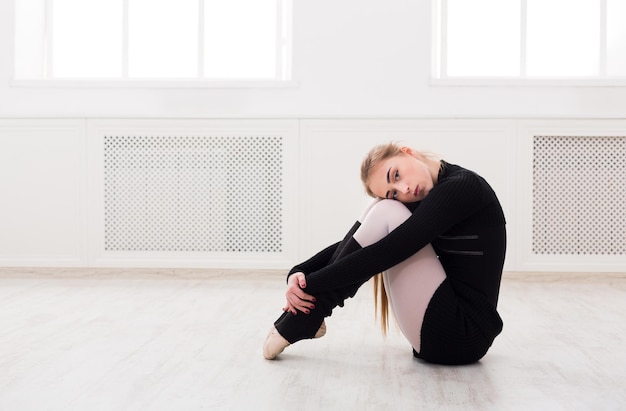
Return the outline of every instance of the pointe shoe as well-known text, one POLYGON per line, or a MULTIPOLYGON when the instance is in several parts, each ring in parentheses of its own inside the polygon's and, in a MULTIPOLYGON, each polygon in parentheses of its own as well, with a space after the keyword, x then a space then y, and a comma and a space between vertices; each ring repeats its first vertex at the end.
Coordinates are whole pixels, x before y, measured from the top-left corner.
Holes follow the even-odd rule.
POLYGON ((266 338, 263 348, 263 354, 264 358, 268 360, 272 360, 276 358, 284 349, 291 344, 283 337, 280 334, 275 327, 272 327, 266 338))
MULTIPOLYGON (((289 346, 290 344, 276 329, 275 327, 272 327, 266 338, 263 348, 263 355, 265 359, 272 360, 276 358, 279 354, 283 352, 285 348, 289 346)), ((323 322, 313 337, 314 338, 320 338, 326 334, 326 327, 325 322, 323 322)))
POLYGON ((325 321, 323 321, 320 327, 315 334, 313 338, 319 338, 323 337, 326 333, 326 328, 325 321))

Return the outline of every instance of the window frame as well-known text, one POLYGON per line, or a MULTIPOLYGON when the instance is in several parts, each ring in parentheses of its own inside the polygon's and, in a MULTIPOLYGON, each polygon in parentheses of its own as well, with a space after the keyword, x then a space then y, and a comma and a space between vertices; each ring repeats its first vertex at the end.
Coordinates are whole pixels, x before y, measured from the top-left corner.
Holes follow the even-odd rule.
MULTIPOLYGON (((80 78, 62 78, 54 76, 52 64, 44 64, 42 68, 43 74, 41 78, 20 78, 16 72, 16 66, 13 64, 10 85, 14 87, 61 88, 219 88, 291 88, 297 86, 297 82, 293 81, 291 77, 292 53, 292 0, 276 0, 276 45, 275 62, 276 72, 274 78, 222 78, 204 77, 205 52, 204 47, 204 10, 205 0, 198 0, 198 40, 196 76, 187 78, 129 77, 129 0, 123 0, 123 16, 122 73, 121 77, 101 78, 90 77, 80 78)), ((53 14, 54 0, 43 0, 45 4, 45 37, 41 51, 44 61, 51 62, 54 48, 53 27, 53 14)))
POLYGON ((447 6, 448 0, 431 0, 432 14, 431 19, 432 29, 431 38, 432 58, 430 85, 435 86, 534 86, 567 87, 573 86, 580 87, 601 87, 626 86, 626 76, 607 76, 607 0, 600 0, 600 51, 598 65, 598 75, 581 77, 567 76, 556 76, 544 77, 534 76, 530 77, 526 75, 527 0, 520 0, 520 76, 447 76, 447 6))

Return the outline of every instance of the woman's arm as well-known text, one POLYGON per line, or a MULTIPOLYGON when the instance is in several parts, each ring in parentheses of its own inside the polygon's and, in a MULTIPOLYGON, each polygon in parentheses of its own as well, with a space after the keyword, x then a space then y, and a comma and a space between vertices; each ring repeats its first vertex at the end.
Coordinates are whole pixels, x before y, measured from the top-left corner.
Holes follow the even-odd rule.
POLYGON ((339 244, 339 242, 331 245, 322 250, 307 260, 293 267, 289 272, 287 276, 287 281, 289 281, 289 277, 293 274, 299 272, 305 273, 309 273, 320 269, 328 265, 333 255, 339 244))
POLYGON ((315 297, 302 290, 306 287, 306 273, 318 270, 329 264, 340 243, 338 242, 327 247, 319 252, 309 259, 293 267, 289 272, 287 277, 286 303, 282 311, 288 311, 295 315, 299 310, 308 314, 308 310, 314 309, 315 297))
POLYGON ((475 213, 495 199, 495 194, 482 178, 471 172, 462 169, 438 183, 416 209, 410 218, 378 242, 355 252, 334 263, 307 274, 307 284, 306 291, 311 294, 334 289, 365 281, 375 275, 403 261, 431 242, 438 236, 475 213))

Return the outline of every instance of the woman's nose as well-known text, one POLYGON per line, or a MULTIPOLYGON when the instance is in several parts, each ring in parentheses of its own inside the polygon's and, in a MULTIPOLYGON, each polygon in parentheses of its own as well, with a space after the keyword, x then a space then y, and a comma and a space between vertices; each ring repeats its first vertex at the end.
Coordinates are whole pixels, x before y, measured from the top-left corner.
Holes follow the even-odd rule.
POLYGON ((396 190, 401 193, 406 194, 409 192, 409 185, 405 183, 401 182, 398 182, 396 186, 396 190))

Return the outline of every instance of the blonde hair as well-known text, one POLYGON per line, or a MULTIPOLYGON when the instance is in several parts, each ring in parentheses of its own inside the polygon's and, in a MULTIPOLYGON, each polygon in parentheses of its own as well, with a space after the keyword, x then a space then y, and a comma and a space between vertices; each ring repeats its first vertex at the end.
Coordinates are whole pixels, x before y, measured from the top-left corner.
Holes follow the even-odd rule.
POLYGON ((367 194, 372 197, 377 197, 371 190, 368 185, 368 180, 373 169, 377 165, 382 161, 403 153, 402 150, 402 146, 394 142, 378 145, 370 150, 362 162, 361 167, 361 180, 365 188, 367 194))
POLYGON ((378 316, 378 313, 380 313, 380 322, 382 334, 386 337, 389 326, 388 322, 389 323, 388 319, 389 315, 389 303, 388 298, 384 284, 383 277, 383 273, 379 273, 373 277, 374 306, 375 314, 375 320, 378 316))
MULTIPOLYGON (((377 145, 370 150, 362 162, 361 167, 361 179, 367 194, 372 197, 377 197, 371 190, 368 184, 368 181, 373 169, 381 162, 389 158, 405 153, 403 146, 395 142, 391 142, 383 144, 377 145)), ((373 277, 373 281, 375 318, 380 314, 380 322, 383 335, 386 335, 389 327, 389 302, 383 279, 383 273, 379 273, 373 277)), ((422 157, 440 160, 440 156, 429 152, 413 151, 422 157)))
MULTIPOLYGON (((370 150, 362 162, 361 167, 361 179, 367 194, 372 197, 376 197, 369 187, 368 181, 373 168, 381 162, 387 159, 403 153, 402 146, 394 142, 390 142, 385 144, 377 145, 370 150)), ((379 273, 373 277, 374 307, 376 319, 380 313, 380 319, 381 331, 386 337, 389 326, 389 303, 383 280, 383 273, 379 273)))

